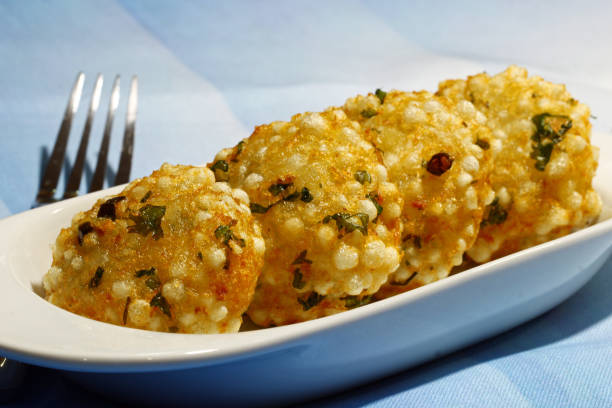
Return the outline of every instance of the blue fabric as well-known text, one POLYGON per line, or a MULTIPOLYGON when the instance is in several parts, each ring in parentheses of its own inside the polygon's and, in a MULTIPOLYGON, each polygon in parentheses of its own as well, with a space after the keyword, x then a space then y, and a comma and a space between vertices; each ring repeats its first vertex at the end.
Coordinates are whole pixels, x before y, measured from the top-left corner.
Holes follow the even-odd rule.
MULTIPOLYGON (((575 95, 591 105, 596 116, 595 127, 609 132, 612 128, 610 102, 612 98, 612 53, 607 52, 612 38, 611 3, 597 0, 588 5, 565 1, 516 4, 502 1, 434 2, 423 0, 402 4, 391 1, 270 2, 130 1, 8 1, 0 2, 0 218, 29 209, 38 186, 41 156, 52 147, 69 89, 79 69, 87 75, 82 107, 88 102, 96 72, 104 73, 106 81, 99 114, 94 124, 88 158, 89 168, 94 166, 113 75, 122 74, 122 101, 115 124, 109 161, 113 172, 118 161, 129 76, 139 74, 140 100, 132 177, 147 175, 164 161, 195 164, 208 162, 220 148, 233 145, 259 124, 290 117, 293 113, 322 109, 358 92, 366 92, 377 88, 434 89, 439 79, 464 76, 484 69, 495 72, 511 62, 525 65, 553 79, 561 78, 580 91, 575 95)), ((438 360, 375 383, 307 404, 311 406, 544 407, 612 407, 612 261, 608 261, 600 272, 580 292, 549 313, 504 334, 438 360)), ((110 402, 79 388, 50 369, 30 368, 23 392, 9 406, 113 406, 110 402)), ((86 109, 81 109, 75 121, 67 155, 74 158, 86 109)))

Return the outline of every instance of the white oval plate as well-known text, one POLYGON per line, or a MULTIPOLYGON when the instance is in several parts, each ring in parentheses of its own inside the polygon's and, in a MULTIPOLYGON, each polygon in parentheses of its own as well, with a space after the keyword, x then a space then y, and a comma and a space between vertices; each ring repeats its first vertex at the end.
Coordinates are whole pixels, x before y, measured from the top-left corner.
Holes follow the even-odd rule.
MULTIPOLYGON (((287 403, 321 395, 387 375, 450 352, 519 324, 544 312, 567 298, 588 281, 607 259, 612 249, 612 219, 604 219, 595 225, 567 236, 477 267, 434 283, 382 301, 329 317, 283 327, 220 335, 188 335, 151 332, 110 325, 78 316, 50 304, 35 293, 51 261, 50 246, 61 228, 67 225, 76 212, 90 207, 98 197, 118 192, 118 187, 25 212, 0 221, 0 352, 8 357, 32 364, 65 370, 78 382, 93 390, 128 403, 185 404, 235 404, 250 405, 287 403)), ((601 148, 600 165, 595 182, 607 208, 612 207, 612 188, 603 182, 612 178, 612 143, 609 135, 594 133, 592 142, 601 148)))

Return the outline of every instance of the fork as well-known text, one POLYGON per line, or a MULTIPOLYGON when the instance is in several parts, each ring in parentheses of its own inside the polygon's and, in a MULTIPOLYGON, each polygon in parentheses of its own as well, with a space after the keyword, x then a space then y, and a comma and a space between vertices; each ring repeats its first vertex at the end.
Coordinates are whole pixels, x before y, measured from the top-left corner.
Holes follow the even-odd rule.
MULTIPOLYGON (((42 178, 40 187, 35 199, 35 207, 57 201, 54 197, 62 167, 74 115, 78 109, 85 79, 85 75, 81 72, 74 83, 56 140, 42 178)), ((102 75, 98 74, 92 95, 76 158, 62 197, 62 200, 76 196, 80 186, 92 124, 100 102, 103 79, 102 75)), ((138 99, 138 81, 137 76, 132 76, 130 91, 128 98, 126 121, 121 154, 115 179, 114 185, 126 183, 129 179, 133 149, 135 124, 138 99)), ((90 183, 89 192, 98 191, 103 187, 106 170, 109 145, 113 122, 119 102, 119 91, 120 78, 117 74, 113 84, 104 131, 97 159, 95 170, 90 183)))
MULTIPOLYGON (((69 99, 51 155, 46 166, 33 208, 59 200, 54 198, 66 151, 67 144, 74 115, 78 109, 86 76, 80 71, 72 88, 69 99)), ((103 82, 103 76, 98 73, 94 87, 76 158, 61 200, 76 196, 80 186, 87 148, 94 117, 99 107, 103 82)), ((122 148, 114 185, 126 183, 129 179, 133 151, 135 124, 138 100, 138 81, 137 76, 132 76, 128 99, 126 120, 122 148)), ((104 131, 95 169, 89 188, 89 192, 97 191, 103 188, 111 132, 114 118, 119 102, 119 92, 120 78, 117 74, 113 84, 104 131)), ((10 400, 22 384, 27 366, 17 361, 8 359, 0 354, 0 403, 10 400)))

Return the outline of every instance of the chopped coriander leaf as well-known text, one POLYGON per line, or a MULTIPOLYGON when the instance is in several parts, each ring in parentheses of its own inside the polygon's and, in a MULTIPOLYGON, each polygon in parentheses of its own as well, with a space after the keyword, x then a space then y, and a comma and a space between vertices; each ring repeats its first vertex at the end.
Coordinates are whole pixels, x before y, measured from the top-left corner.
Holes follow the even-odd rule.
POLYGON ((383 209, 379 202, 380 196, 375 192, 371 192, 366 195, 366 196, 374 205, 376 208, 377 212, 377 216, 373 221, 374 223, 377 219, 379 215, 382 213, 383 209))
POLYGON ((140 203, 144 203, 149 199, 152 194, 152 192, 153 191, 149 190, 140 201, 140 203))
POLYGON ((298 267, 294 271, 294 276, 292 284, 293 287, 297 289, 301 289, 305 287, 306 283, 303 279, 303 275, 298 267))
POLYGON ((98 287, 102 278, 104 271, 105 270, 101 267, 99 265, 89 283, 89 288, 93 288, 98 287))
POLYGON ((422 248, 422 244, 421 237, 417 235, 409 234, 408 234, 402 238, 402 241, 405 242, 409 240, 413 240, 413 244, 417 249, 421 249, 422 248))
POLYGON ((371 179, 372 180, 370 175, 367 171, 363 170, 359 170, 355 172, 354 176, 355 180, 359 182, 360 184, 371 183, 371 179))
POLYGON ((405 281, 401 282, 391 281, 391 285, 399 286, 403 286, 408 284, 408 283, 415 278, 418 273, 415 270, 405 281))
POLYGON ((369 216, 364 213, 357 213, 353 215, 346 213, 338 213, 326 216, 322 222, 326 224, 333 220, 335 220, 339 233, 343 228, 347 234, 356 230, 360 231, 363 235, 367 235, 367 227, 369 220, 369 216), (359 224, 356 222, 357 220, 359 224))
POLYGON ((554 145, 562 141, 565 134, 572 126, 572 121, 568 116, 560 115, 552 115, 548 113, 543 113, 533 117, 532 120, 536 127, 536 131, 531 138, 533 142, 532 147, 533 150, 529 156, 535 160, 535 166, 537 170, 544 171, 547 164, 550 160, 554 145))
POLYGON ((226 172, 229 170, 229 166, 227 162, 224 160, 219 160, 214 163, 213 164, 210 169, 214 172, 214 171, 219 170, 225 172, 226 172))
POLYGON ((292 265, 298 265, 306 263, 308 264, 312 264, 312 260, 306 259, 307 251, 308 250, 304 250, 300 252, 300 253, 297 257, 292 263, 292 265))
POLYGON ((361 297, 356 295, 354 296, 350 295, 342 298, 345 302, 345 307, 351 309, 353 308, 362 306, 370 303, 373 298, 373 295, 368 295, 361 297))
POLYGON ((108 200, 100 206, 97 215, 98 218, 108 218, 115 222, 116 219, 116 214, 115 203, 125 200, 127 198, 124 196, 118 196, 112 198, 108 200))
POLYGON ((151 299, 150 304, 150 306, 154 307, 158 307, 161 311, 169 317, 171 317, 170 306, 166 299, 162 296, 161 292, 159 292, 151 299))
POLYGON ((127 323, 128 311, 129 306, 131 302, 131 298, 129 295, 126 299, 126 303, 124 307, 123 316, 123 325, 125 325, 127 323))
POLYGON ((154 275, 156 270, 155 267, 151 267, 150 269, 144 269, 140 270, 135 273, 135 277, 139 278, 140 277, 145 276, 149 276, 154 275))
POLYGON ((146 205, 139 209, 139 215, 130 215, 130 219, 136 223, 128 227, 128 232, 132 233, 134 232, 146 236, 151 232, 154 240, 156 240, 163 237, 163 231, 161 227, 161 222, 166 210, 166 206, 158 206, 146 205))
POLYGON ((383 104, 385 99, 387 95, 387 92, 383 91, 380 89, 376 89, 375 94, 378 98, 379 99, 381 104, 383 104))
POLYGON ((262 214, 267 212, 271 207, 272 206, 263 206, 259 204, 255 203, 250 203, 250 205, 249 206, 252 213, 258 213, 262 214))
POLYGON ((200 260, 202 261, 203 259, 203 255, 201 251, 198 251, 197 256, 199 259, 200 260))
POLYGON ((145 285, 150 289, 154 290, 160 287, 161 285, 161 283, 157 275, 152 275, 152 276, 146 279, 145 281, 145 285))
POLYGON ((269 192, 275 196, 280 194, 282 193, 291 186, 294 184, 290 182, 288 183, 279 183, 271 185, 268 189, 269 192))
POLYGON ((85 222, 81 224, 80 224, 78 228, 78 242, 81 247, 82 245, 84 236, 93 231, 93 227, 91 223, 89 222, 85 222))
POLYGON ((434 175, 439 176, 443 174, 450 169, 454 160, 449 154, 444 152, 440 152, 432 156, 427 163, 426 168, 428 172, 434 175))
POLYGON ((482 149, 484 150, 488 150, 490 147, 490 143, 486 140, 478 138, 477 139, 475 143, 477 145, 482 149))
POLYGON ((301 191, 301 201, 305 202, 307 203, 312 201, 313 199, 313 197, 307 187, 303 187, 301 191))
POLYGON ((368 108, 361 111, 361 116, 367 119, 377 115, 378 113, 377 111, 371 108, 368 108))
POLYGON ((230 160, 232 162, 237 162, 238 160, 238 156, 242 151, 244 147, 245 142, 244 141, 240 141, 235 147, 235 150, 230 160))
POLYGON ((325 297, 324 295, 321 295, 316 292, 312 291, 306 299, 298 298, 298 302, 302 305, 304 311, 306 311, 319 304, 325 297))
POLYGON ((481 226, 492 225, 498 225, 503 223, 507 218, 508 214, 507 210, 502 207, 499 203, 499 199, 497 196, 486 208, 485 213, 486 215, 481 222, 481 226))
POLYGON ((241 238, 236 237, 230 227, 232 224, 228 225, 221 225, 217 227, 214 233, 216 238, 221 240, 223 244, 228 245, 230 240, 234 240, 239 246, 244 247, 245 245, 245 240, 241 238))

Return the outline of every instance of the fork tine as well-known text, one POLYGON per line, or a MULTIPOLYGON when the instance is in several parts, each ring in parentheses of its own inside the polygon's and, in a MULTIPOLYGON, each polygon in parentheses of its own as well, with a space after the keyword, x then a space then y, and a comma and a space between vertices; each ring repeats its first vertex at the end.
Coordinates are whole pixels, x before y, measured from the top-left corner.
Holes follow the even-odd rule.
POLYGON ((120 77, 118 74, 114 80, 109 107, 102 140, 96 166, 90 187, 89 192, 97 191, 102 189, 106 170, 108 152, 113 121, 119 100, 119 91, 120 77))
POLYGON ((131 81, 130 92, 128 98, 128 103, 123 143, 118 169, 114 183, 116 185, 128 183, 130 174, 134 140, 135 124, 138 101, 138 80, 137 76, 133 76, 131 81))
POLYGON ((80 185, 90 133, 94 117, 97 111, 99 105, 103 83, 103 76, 98 74, 94 87, 87 117, 80 142, 78 151, 63 197, 63 199, 71 198, 76 196, 80 185))
POLYGON ((73 86, 60 128, 54 146, 53 150, 46 167, 36 199, 37 203, 52 202, 57 185, 62 166, 73 117, 77 110, 80 102, 85 76, 80 71, 73 86))

